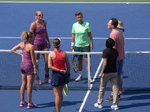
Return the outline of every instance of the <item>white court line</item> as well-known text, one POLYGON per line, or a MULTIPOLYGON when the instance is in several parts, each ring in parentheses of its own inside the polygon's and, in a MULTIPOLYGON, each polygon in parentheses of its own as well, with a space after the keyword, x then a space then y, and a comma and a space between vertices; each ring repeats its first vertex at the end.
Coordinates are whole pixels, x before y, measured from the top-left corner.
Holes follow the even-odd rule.
MULTIPOLYGON (((80 107, 78 112, 82 112, 84 106, 89 95, 93 86, 93 84, 90 84, 90 87, 86 94, 80 107)), ((103 59, 102 59, 99 65, 93 78, 93 82, 94 82, 98 74, 103 62, 103 59)))
MULTIPOLYGON (((129 39, 134 40, 150 40, 150 38, 126 38, 124 39, 131 40, 129 39)), ((21 37, 0 37, 0 39, 21 39, 21 37)), ((93 37, 93 39, 99 39, 103 40, 104 39, 108 39, 105 37, 93 37)), ((61 39, 71 39, 71 37, 59 37, 61 39)), ((58 37, 49 37, 49 39, 53 39, 58 38, 58 37)))
POLYGON ((60 4, 59 3, 63 4, 62 3, 66 4, 67 3, 71 4, 72 3, 72 4, 76 3, 80 4, 78 3, 85 4, 90 4, 88 3, 94 4, 98 4, 96 3, 101 4, 150 4, 150 2, 30 2, 22 1, 23 2, 19 1, 21 2, 17 1, 0 1, 0 3, 47 3, 45 4, 49 3, 52 4, 52 3, 56 4, 56 3, 60 4))

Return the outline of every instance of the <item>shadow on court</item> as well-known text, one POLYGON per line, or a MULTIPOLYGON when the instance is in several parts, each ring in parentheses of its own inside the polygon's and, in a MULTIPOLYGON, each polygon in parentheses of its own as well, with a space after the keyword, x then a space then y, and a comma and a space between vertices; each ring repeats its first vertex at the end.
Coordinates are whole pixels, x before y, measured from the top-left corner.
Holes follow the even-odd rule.
POLYGON ((135 96, 127 97, 121 100, 124 101, 131 100, 129 101, 134 100, 146 100, 150 99, 150 95, 137 95, 139 96, 135 96))
MULTIPOLYGON (((123 95, 130 95, 143 94, 149 94, 150 92, 150 91, 144 91, 138 90, 140 91, 125 91, 124 90, 123 95)), ((148 98, 150 98, 149 96, 148 98)))
MULTIPOLYGON (((146 102, 144 103, 144 102, 143 103, 134 103, 129 105, 125 105, 125 106, 120 106, 120 108, 119 108, 121 111, 122 109, 136 108, 136 107, 145 107, 145 106, 149 106, 150 105, 150 102, 146 102)), ((146 112, 146 111, 141 111, 141 112, 146 112)), ((144 109, 144 108, 143 108, 144 109)), ((148 111, 147 112, 148 112, 148 111)))
MULTIPOLYGON (((38 108, 36 109, 43 108, 55 107, 55 102, 50 102, 48 103, 44 103, 38 104, 38 108)), ((63 107, 67 106, 71 106, 75 105, 79 103, 83 103, 80 101, 64 101, 62 106, 65 106, 63 107)))

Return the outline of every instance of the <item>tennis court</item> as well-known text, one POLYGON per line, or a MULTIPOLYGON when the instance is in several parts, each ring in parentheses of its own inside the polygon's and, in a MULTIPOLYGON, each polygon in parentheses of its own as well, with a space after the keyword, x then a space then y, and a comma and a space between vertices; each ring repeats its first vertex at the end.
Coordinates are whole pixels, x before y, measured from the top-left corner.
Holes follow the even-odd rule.
MULTIPOLYGON (((92 31, 94 39, 94 48, 93 52, 101 52, 105 48, 104 43, 110 32, 107 28, 107 22, 111 17, 115 17, 124 22, 126 42, 126 51, 132 52, 139 51, 149 51, 150 46, 149 31, 150 28, 149 23, 149 19, 150 3, 128 3, 130 4, 122 3, 67 3, 27 3, 1 2, 0 5, 1 15, 3 15, 0 22, 1 26, 0 39, 0 50, 9 50, 15 45, 21 41, 19 37, 22 31, 29 31, 29 26, 34 20, 34 13, 38 10, 42 10, 44 14, 44 18, 48 23, 48 31, 50 38, 51 42, 56 37, 60 37, 62 41, 61 48, 66 51, 70 51, 71 28, 73 23, 76 22, 74 15, 74 13, 78 11, 82 11, 84 15, 84 20, 90 22, 92 27, 92 31)), ((33 101, 39 105, 39 108, 28 110, 25 108, 19 108, 19 87, 21 82, 19 73, 19 69, 20 57, 13 54, 7 53, 0 53, 1 64, 0 65, 1 72, 0 85, 0 94, 1 98, 0 107, 0 111, 10 112, 25 112, 29 111, 38 112, 42 111, 45 112, 51 112, 55 109, 53 92, 50 85, 46 84, 42 85, 41 88, 42 90, 37 91, 33 91, 33 101)), ((149 75, 150 71, 149 68, 150 64, 149 61, 150 55, 145 53, 146 54, 127 54, 124 67, 123 79, 124 83, 123 86, 125 90, 133 90, 131 91, 125 91, 124 95, 122 95, 122 99, 120 103, 118 112, 145 112, 149 109, 150 101, 150 85, 149 81, 150 77, 149 75)), ((62 112, 76 112, 80 110, 83 112, 111 112, 110 105, 112 104, 109 102, 104 102, 104 108, 102 109, 95 108, 93 105, 97 100, 98 91, 99 83, 99 79, 96 78, 93 86, 91 91, 87 91, 87 76, 85 71, 83 71, 85 77, 83 81, 79 82, 75 82, 74 79, 78 76, 72 70, 72 78, 69 84, 70 90, 68 98, 64 96, 64 102, 62 108, 62 112)), ((101 55, 94 57, 94 54, 91 59, 92 67, 92 76, 94 77, 96 71, 101 59, 101 55)), ((110 91, 106 91, 105 99, 110 95, 110 91)), ((43 59, 40 60, 41 66, 41 74, 43 73, 42 69, 43 59)), ((110 84, 108 84, 108 89, 110 89, 110 84)))

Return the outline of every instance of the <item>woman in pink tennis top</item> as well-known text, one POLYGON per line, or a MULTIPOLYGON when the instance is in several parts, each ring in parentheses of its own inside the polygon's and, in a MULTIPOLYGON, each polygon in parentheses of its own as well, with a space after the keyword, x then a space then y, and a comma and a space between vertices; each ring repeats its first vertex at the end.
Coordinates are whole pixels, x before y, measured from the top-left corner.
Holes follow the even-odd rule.
MULTIPOLYGON (((48 51, 50 47, 50 41, 48 36, 47 29, 46 27, 47 23, 44 19, 43 21, 43 12, 41 11, 36 11, 35 15, 36 13, 35 19, 37 20, 35 21, 32 23, 31 22, 30 28, 30 32, 33 32, 35 36, 34 42, 34 46, 36 51, 48 51)), ((43 54, 43 56, 45 63, 45 81, 46 83, 50 83, 51 79, 50 81, 49 75, 49 71, 47 62, 48 54, 43 54)), ((40 54, 35 54, 35 56, 37 64, 38 64, 39 58, 40 58, 40 54)), ((42 82, 40 79, 39 82, 40 86, 42 83, 42 82)))
POLYGON ((22 40, 25 40, 25 42, 22 42, 17 45, 10 50, 14 53, 22 56, 22 61, 20 67, 22 75, 22 84, 20 88, 20 99, 21 97, 20 107, 28 106, 27 107, 28 109, 32 108, 37 107, 37 105, 32 103, 32 89, 34 78, 34 73, 37 71, 37 67, 35 57, 34 51, 34 47, 32 43, 33 43, 34 38, 34 34, 31 32, 23 32, 21 36, 22 40), (27 85, 27 90, 28 104, 25 100, 24 95, 25 93, 26 87, 27 85), (22 49, 22 53, 21 53, 16 50, 21 49, 22 49), (36 71, 34 71, 34 67, 36 70, 36 71))
POLYGON ((57 38, 53 40, 54 51, 51 52, 48 56, 48 66, 51 70, 52 68, 52 76, 51 85, 52 85, 55 97, 56 112, 60 112, 61 106, 63 101, 63 97, 62 93, 64 85, 68 83, 70 78, 70 64, 68 58, 67 53, 61 50, 60 49, 60 39, 57 38))

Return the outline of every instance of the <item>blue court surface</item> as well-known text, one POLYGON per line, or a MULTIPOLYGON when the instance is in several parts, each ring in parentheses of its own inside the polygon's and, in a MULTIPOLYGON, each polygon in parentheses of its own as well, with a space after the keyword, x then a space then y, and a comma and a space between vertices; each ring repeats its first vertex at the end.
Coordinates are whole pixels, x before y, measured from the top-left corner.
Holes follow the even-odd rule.
MULTIPOLYGON (((131 53, 127 53, 124 65, 123 80, 123 87, 125 91, 120 100, 118 112, 148 112, 150 103, 150 82, 149 84, 150 74, 149 76, 150 71, 149 66, 150 55, 149 51, 150 45, 150 34, 149 30, 150 28, 149 21, 150 3, 128 3, 130 4, 122 3, 34 3, 0 2, 1 18, 0 25, 0 50, 9 50, 15 45, 22 41, 19 38, 22 31, 28 31, 30 24, 34 21, 35 11, 42 10, 44 14, 44 19, 48 22, 47 26, 48 32, 51 42, 54 38, 58 37, 62 40, 61 44, 61 48, 65 51, 70 51, 71 33, 71 28, 73 23, 76 22, 74 15, 74 13, 78 11, 82 11, 84 15, 84 20, 90 22, 91 24, 94 41, 94 48, 92 52, 101 52, 105 48, 104 44, 105 40, 109 37, 110 31, 107 27, 107 23, 110 18, 114 17, 124 22, 125 36, 125 40, 126 44, 125 47, 126 51, 131 53), (146 52, 147 50, 148 53, 135 54, 135 52, 142 52, 142 51, 146 52)), ((21 82, 20 70, 19 66, 21 59, 20 57, 12 53, 0 52, 0 68, 1 74, 0 83, 0 112, 53 112, 55 108, 53 91, 51 89, 51 85, 47 84, 43 84, 38 91, 33 90, 33 102, 38 104, 38 108, 33 109, 19 108, 20 99, 19 94, 19 89, 21 82)), ((91 90, 87 90, 87 74, 85 70, 83 70, 83 74, 84 79, 80 82, 75 82, 74 80, 78 75, 71 71, 72 78, 69 84, 70 91, 69 92, 69 96, 64 96, 64 101, 62 107, 62 112, 114 112, 110 108, 112 102, 104 102, 103 104, 104 108, 100 109, 94 107, 94 104, 97 100, 99 84, 99 80, 97 76, 91 90)), ((92 65, 91 74, 93 78, 96 73, 98 67, 101 60, 101 55, 91 55, 91 67, 92 65)), ((40 76, 43 81, 44 75, 43 67, 44 63, 41 57, 40 64, 40 76)), ((108 89, 105 94, 105 99, 107 99, 111 93, 110 89, 110 85, 108 82, 108 89)), ((69 56, 70 60, 72 57, 70 54, 69 56)))
MULTIPOLYGON (((3 112, 46 112, 53 112, 55 109, 54 98, 53 91, 51 90, 45 90, 33 91, 33 102, 38 104, 38 108, 28 109, 25 108, 27 107, 21 108, 19 106, 19 100, 20 102, 19 95, 19 90, 0 90, 1 101, 0 104, 0 111, 3 112)), ((119 110, 116 111, 118 112, 148 112, 150 103, 150 92, 148 91, 125 91, 120 102, 119 106, 119 110)), ((72 91, 69 91, 69 96, 64 96, 64 101, 62 107, 62 112, 78 112, 78 111, 80 108, 86 93, 86 91, 81 91, 83 90, 78 91, 74 90, 70 90, 72 91)), ((103 107, 102 109, 96 108, 95 109, 94 104, 97 100, 98 91, 91 91, 87 99, 85 99, 86 103, 85 101, 84 107, 83 107, 81 112, 114 112, 114 110, 111 110, 110 105, 111 107, 111 102, 105 102, 103 103, 103 107)), ((105 100, 110 95, 110 91, 106 91, 105 96, 105 100)))

